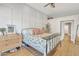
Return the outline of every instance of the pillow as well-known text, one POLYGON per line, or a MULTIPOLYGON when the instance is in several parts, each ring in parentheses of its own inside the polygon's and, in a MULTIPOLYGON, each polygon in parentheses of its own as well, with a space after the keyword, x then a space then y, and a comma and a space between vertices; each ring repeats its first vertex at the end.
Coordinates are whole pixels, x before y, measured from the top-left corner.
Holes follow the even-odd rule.
POLYGON ((42 29, 40 29, 40 34, 42 34, 46 32, 42 29))
POLYGON ((37 30, 39 29, 35 28, 32 30, 33 34, 33 35, 37 35, 39 31, 37 30))
POLYGON ((30 31, 26 30, 25 29, 22 33, 24 34, 22 35, 31 35, 30 31))
POLYGON ((37 35, 45 33, 43 32, 45 31, 39 28, 35 28, 33 30, 32 29, 33 35, 37 35))

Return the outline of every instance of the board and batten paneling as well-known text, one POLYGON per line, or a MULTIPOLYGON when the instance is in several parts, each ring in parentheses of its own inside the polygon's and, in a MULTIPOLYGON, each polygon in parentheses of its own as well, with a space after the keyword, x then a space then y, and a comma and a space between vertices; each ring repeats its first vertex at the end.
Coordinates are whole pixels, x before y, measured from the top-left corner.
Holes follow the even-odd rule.
POLYGON ((11 24, 11 11, 9 7, 4 6, 0 6, 0 27, 6 27, 7 24, 11 24))
POLYGON ((43 27, 41 26, 45 25, 47 18, 48 17, 44 14, 30 7, 26 6, 24 6, 23 17, 23 28, 25 28, 32 27, 30 28, 35 27, 43 27))
POLYGON ((16 26, 16 32, 20 33, 22 28, 22 19, 23 21, 22 16, 22 9, 24 9, 20 6, 13 6, 12 9, 12 23, 11 24, 16 26))
POLYGON ((1 5, 0 8, 0 27, 7 27, 7 25, 15 25, 16 27, 16 32, 21 33, 21 31, 23 28, 27 28, 38 27, 43 27, 41 26, 45 25, 47 18, 48 17, 44 14, 35 9, 34 9, 31 7, 27 5, 23 4, 3 4, 5 5, 1 5))

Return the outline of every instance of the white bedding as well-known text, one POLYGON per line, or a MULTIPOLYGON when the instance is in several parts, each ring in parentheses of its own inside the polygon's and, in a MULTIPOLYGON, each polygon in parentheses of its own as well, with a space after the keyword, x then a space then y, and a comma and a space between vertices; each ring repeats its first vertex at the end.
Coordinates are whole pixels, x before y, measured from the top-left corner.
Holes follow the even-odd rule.
POLYGON ((51 33, 52 34, 48 33, 44 33, 39 35, 33 35, 28 33, 28 31, 24 31, 26 32, 23 32, 23 37, 24 37, 23 41, 27 44, 31 46, 37 50, 45 55, 47 55, 47 53, 48 53, 56 46, 59 41, 58 38, 59 40, 59 36, 53 39, 49 40, 43 39, 43 37, 47 37, 53 34, 51 33), (47 47, 46 45, 47 43, 47 47), (52 42, 52 40, 53 40, 53 41, 52 42), (47 42, 46 43, 46 41, 47 41, 47 42), (47 52, 46 53, 46 51, 47 51, 47 52))

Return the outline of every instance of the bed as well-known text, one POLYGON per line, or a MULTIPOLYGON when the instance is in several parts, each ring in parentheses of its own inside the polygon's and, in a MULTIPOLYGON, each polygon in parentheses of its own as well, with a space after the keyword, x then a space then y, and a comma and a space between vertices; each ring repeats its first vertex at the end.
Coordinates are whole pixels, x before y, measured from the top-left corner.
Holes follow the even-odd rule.
POLYGON ((60 41, 60 34, 58 33, 52 33, 54 34, 50 33, 44 33, 37 35, 33 35, 32 32, 33 28, 28 28, 30 29, 24 29, 22 30, 23 40, 24 43, 32 47, 43 54, 44 55, 46 55, 55 48, 60 41))

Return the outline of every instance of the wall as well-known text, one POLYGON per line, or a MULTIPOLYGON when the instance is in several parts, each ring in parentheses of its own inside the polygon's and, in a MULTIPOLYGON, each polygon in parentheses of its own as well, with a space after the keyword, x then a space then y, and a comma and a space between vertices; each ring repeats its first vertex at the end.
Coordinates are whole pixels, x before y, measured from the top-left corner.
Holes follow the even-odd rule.
POLYGON ((10 8, 9 8, 5 6, 0 6, 0 27, 6 27, 6 24, 10 24, 11 22, 11 12, 10 8))
MULTIPOLYGON (((60 33, 60 21, 61 21, 74 20, 74 22, 72 32, 73 32, 72 35, 71 39, 74 43, 75 39, 76 31, 77 24, 79 24, 79 20, 77 19, 79 19, 79 15, 73 15, 71 16, 67 16, 58 18, 52 19, 49 20, 51 31, 53 33, 60 33)), ((61 41, 63 39, 62 37, 61 41)))
POLYGON ((45 24, 47 19, 46 20, 47 16, 46 15, 34 9, 31 8, 33 7, 28 6, 30 7, 26 7, 29 5, 25 5, 23 11, 23 28, 24 28, 28 27, 26 28, 31 27, 41 27, 45 24))
POLYGON ((17 29, 16 30, 17 32, 21 32, 21 29, 26 28, 31 28, 35 27, 33 28, 37 27, 41 27, 45 25, 47 18, 48 17, 44 14, 36 10, 29 6, 24 4, 24 5, 17 7, 19 8, 15 7, 14 6, 13 15, 13 21, 12 21, 14 25, 18 26, 16 27, 17 29), (18 23, 18 21, 19 21, 19 22, 18 23))
POLYGON ((4 4, 0 5, 0 27, 7 27, 8 24, 15 25, 16 25, 16 32, 20 32, 19 33, 22 31, 20 30, 24 28, 37 27, 43 27, 41 26, 45 25, 47 18, 46 20, 47 16, 46 15, 40 12, 25 4, 18 4, 14 3, 16 4, 4 4))
POLYGON ((64 32, 67 34, 69 34, 69 26, 65 24, 64 27, 64 32))
POLYGON ((6 27, 7 29, 7 25, 10 25, 8 24, 12 25, 16 25, 16 29, 17 27, 16 32, 18 30, 19 31, 21 29, 22 25, 22 8, 23 10, 22 5, 18 4, 20 5, 14 4, 3 4, 1 5, 0 6, 0 27, 6 27))

